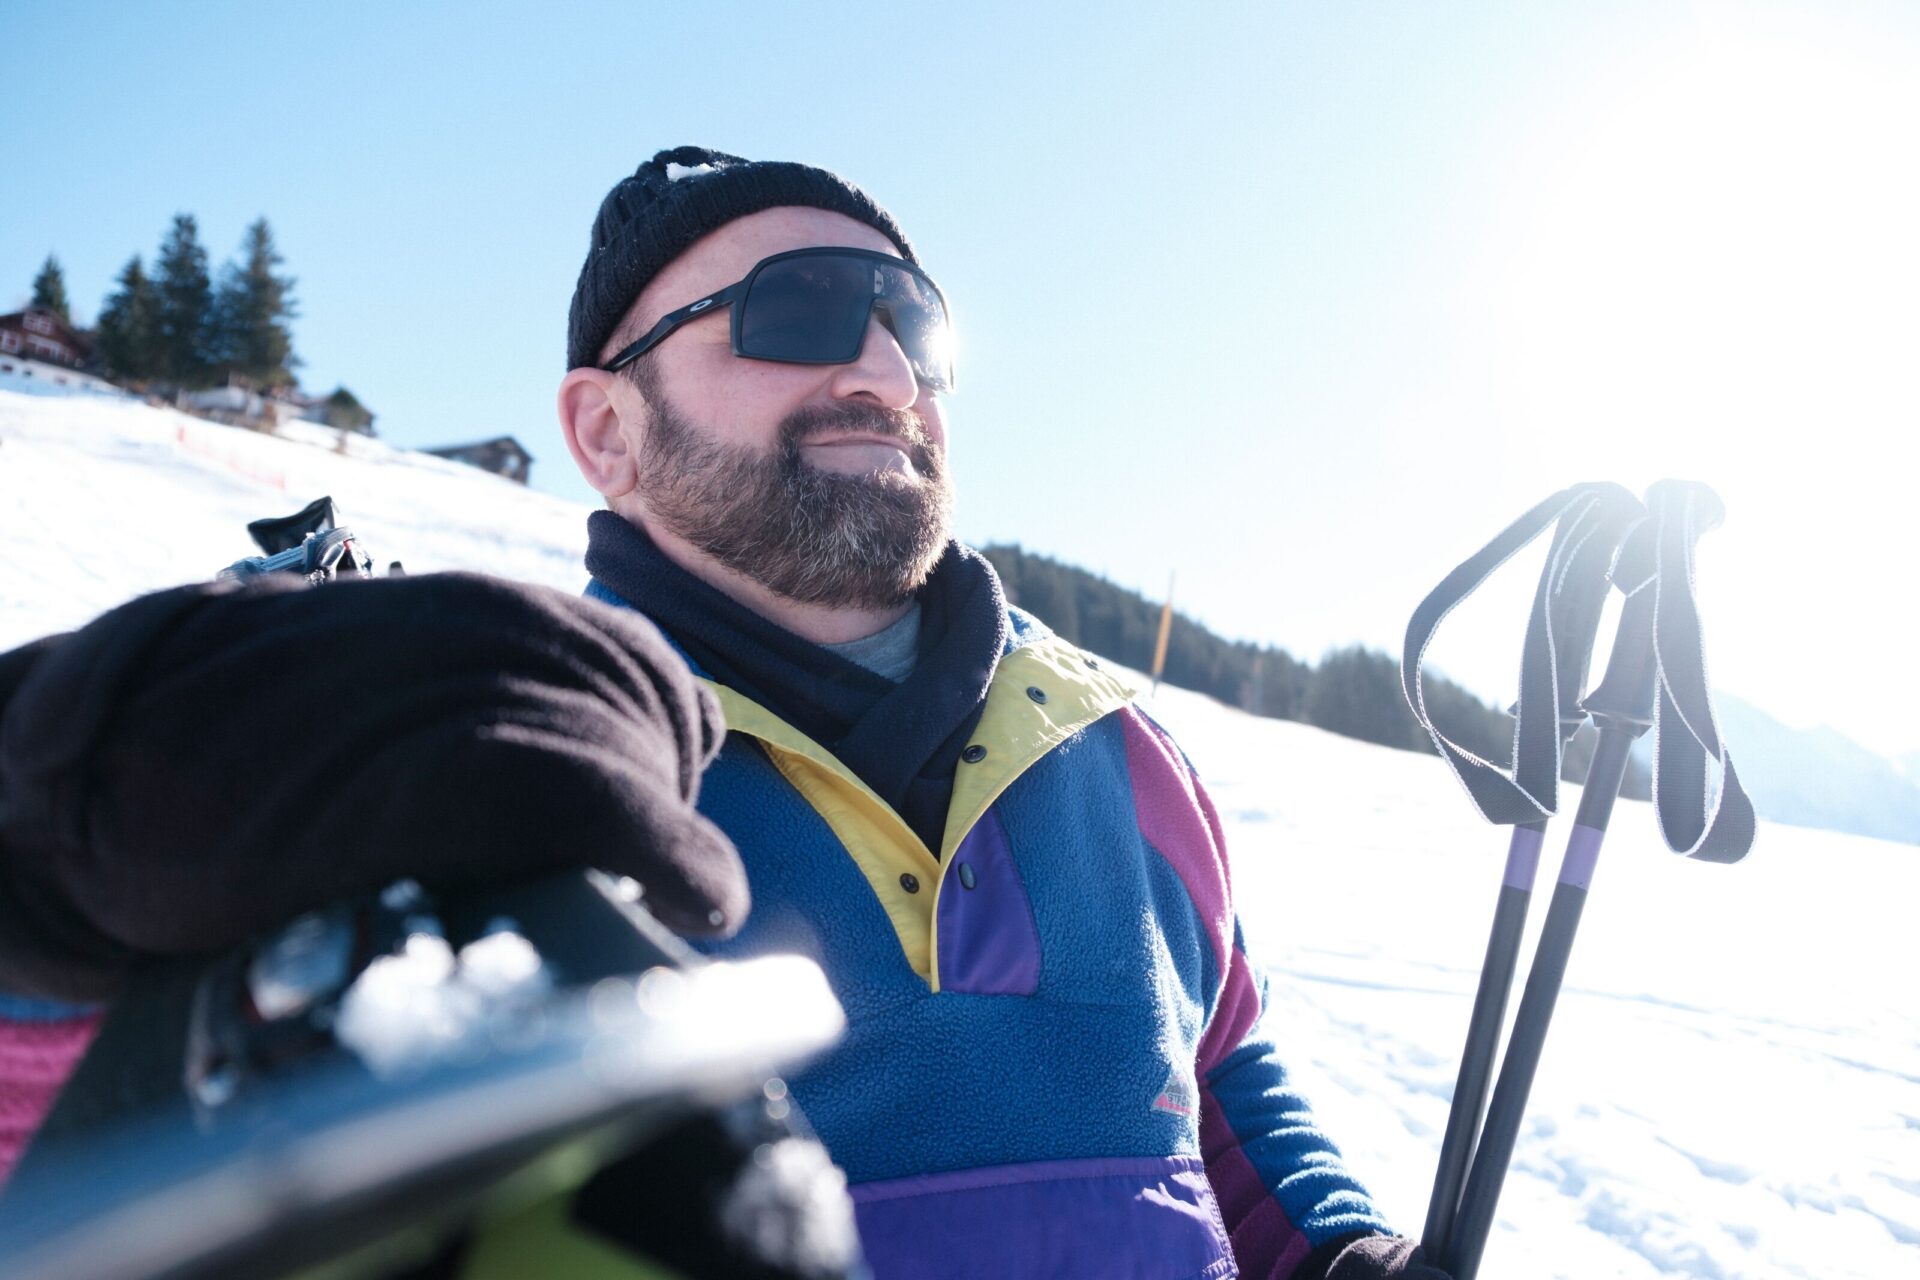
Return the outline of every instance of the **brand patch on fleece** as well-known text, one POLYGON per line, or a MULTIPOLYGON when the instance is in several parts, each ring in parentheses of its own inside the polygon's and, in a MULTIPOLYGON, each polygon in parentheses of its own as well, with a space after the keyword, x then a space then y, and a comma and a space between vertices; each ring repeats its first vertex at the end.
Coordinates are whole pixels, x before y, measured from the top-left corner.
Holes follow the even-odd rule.
POLYGON ((1196 1089, 1190 1079, 1176 1067, 1170 1074, 1165 1084, 1152 1104, 1152 1109, 1187 1117, 1193 1116, 1197 1109, 1196 1089))

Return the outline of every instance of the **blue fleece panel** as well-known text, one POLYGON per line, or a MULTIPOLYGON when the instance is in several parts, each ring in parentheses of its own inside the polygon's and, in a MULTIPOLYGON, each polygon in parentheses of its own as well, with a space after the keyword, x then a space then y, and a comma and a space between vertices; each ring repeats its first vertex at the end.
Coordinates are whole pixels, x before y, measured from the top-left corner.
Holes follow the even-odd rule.
POLYGON ((0 992, 0 1019, 25 1022, 61 1021, 82 1017, 97 1011, 98 1005, 79 1005, 0 992))

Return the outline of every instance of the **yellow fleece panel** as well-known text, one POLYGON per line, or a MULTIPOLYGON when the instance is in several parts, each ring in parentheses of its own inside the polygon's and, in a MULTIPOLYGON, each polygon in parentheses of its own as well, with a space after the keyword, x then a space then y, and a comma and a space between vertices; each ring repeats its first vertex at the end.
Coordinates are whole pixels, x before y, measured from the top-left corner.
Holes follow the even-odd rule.
POLYGON ((987 750, 980 762, 959 763, 938 862, 903 818, 825 748, 766 709, 729 688, 707 681, 719 699, 729 730, 759 739, 773 764, 823 818, 856 863, 892 923, 909 966, 937 991, 935 924, 943 868, 966 835, 1004 789, 1037 760, 1074 733, 1133 699, 1130 687, 1095 667, 1085 653, 1051 635, 1002 657, 971 743, 987 750), (923 891, 909 893, 901 884, 902 874, 913 875, 923 891), (1028 690, 1041 690, 1046 700, 1036 700, 1028 690))
POLYGON ((709 681, 721 704, 728 730, 759 739, 775 766, 821 816, 853 858, 893 924, 906 957, 914 971, 931 982, 930 908, 940 869, 926 846, 895 811, 826 749, 776 715, 734 691, 709 681), (911 895, 900 883, 901 874, 911 874, 930 891, 911 895))
POLYGON ((1133 689, 1094 665, 1086 653, 1052 635, 1005 655, 999 664, 971 743, 987 750, 983 760, 959 765, 943 837, 942 864, 1002 791, 1044 754, 1094 721, 1132 701, 1133 689), (1046 700, 1037 702, 1030 690, 1037 690, 1046 700))

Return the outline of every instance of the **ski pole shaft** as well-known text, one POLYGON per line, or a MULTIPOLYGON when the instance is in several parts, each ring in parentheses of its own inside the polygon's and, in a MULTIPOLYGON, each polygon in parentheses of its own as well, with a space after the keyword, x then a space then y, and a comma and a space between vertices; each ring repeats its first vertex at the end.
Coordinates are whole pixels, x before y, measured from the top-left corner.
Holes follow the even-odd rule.
POLYGON ((1423 1234, 1424 1251, 1431 1259, 1445 1256, 1485 1105, 1499 1038, 1511 990, 1546 826, 1544 821, 1516 826, 1513 832, 1450 1109, 1423 1234))
POLYGON ((1474 1280, 1518 1135, 1605 832, 1639 725, 1609 720, 1602 727, 1580 805, 1512 1031, 1479 1145, 1472 1160, 1444 1268, 1457 1280, 1474 1280))

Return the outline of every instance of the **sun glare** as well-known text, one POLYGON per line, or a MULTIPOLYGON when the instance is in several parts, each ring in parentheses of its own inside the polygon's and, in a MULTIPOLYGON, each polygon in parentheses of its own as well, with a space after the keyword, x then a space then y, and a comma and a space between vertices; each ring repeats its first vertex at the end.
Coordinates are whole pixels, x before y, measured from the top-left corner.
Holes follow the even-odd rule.
MULTIPOLYGON (((1617 478, 1639 486, 1664 474, 1709 480, 1723 493, 1739 536, 1715 562, 1715 592, 1728 601, 1770 602, 1770 638, 1811 648, 1865 635, 1911 634, 1912 607, 1884 576, 1919 546, 1906 505, 1919 452, 1920 284, 1920 79, 1912 76, 1913 43, 1819 14, 1749 9, 1720 11, 1679 37, 1602 67, 1562 113, 1536 130, 1485 250, 1486 323, 1509 442, 1563 478, 1617 478)), ((1766 671, 1715 674, 1761 691, 1782 680, 1776 657, 1766 671)), ((1797 689, 1780 703, 1811 713, 1797 689)))

